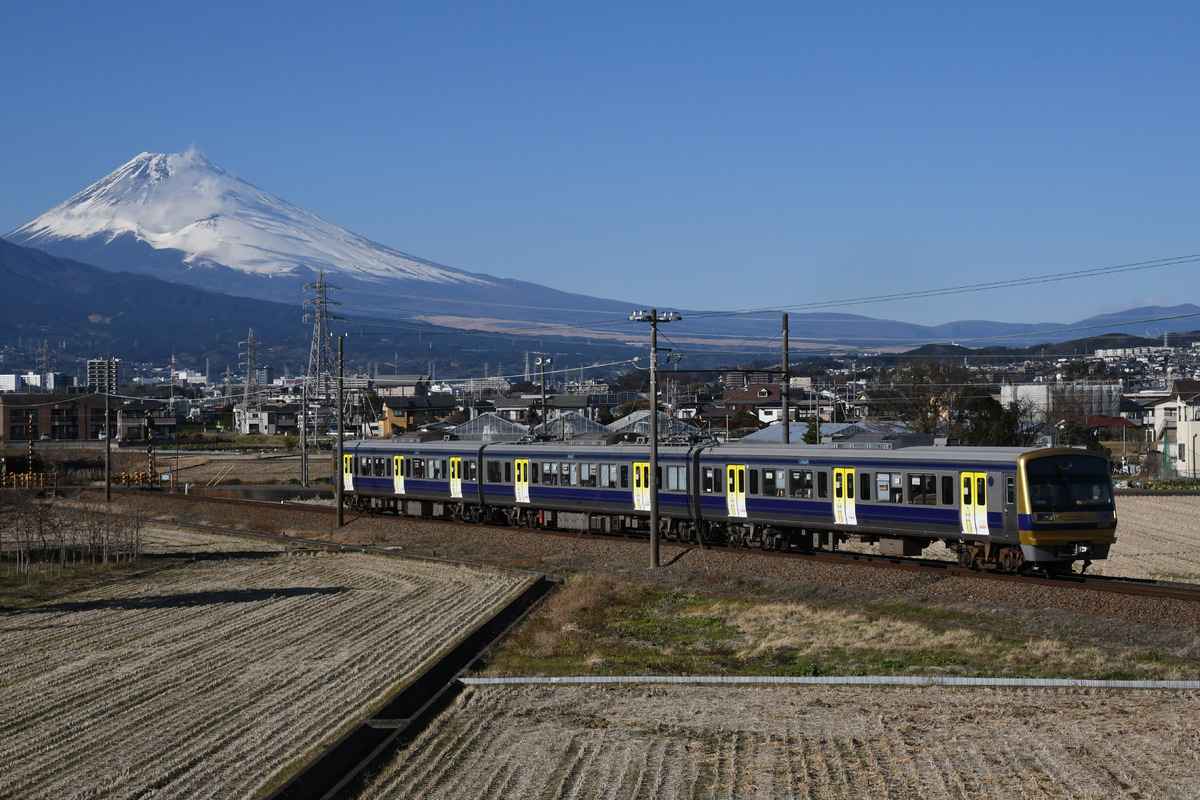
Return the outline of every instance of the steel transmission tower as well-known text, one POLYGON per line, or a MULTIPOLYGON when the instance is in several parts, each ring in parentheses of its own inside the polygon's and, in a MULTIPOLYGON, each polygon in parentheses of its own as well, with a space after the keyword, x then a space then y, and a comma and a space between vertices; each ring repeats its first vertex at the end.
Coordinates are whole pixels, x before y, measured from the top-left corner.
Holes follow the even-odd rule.
POLYGON ((258 391, 256 353, 256 346, 260 343, 253 338, 253 330, 249 328, 248 339, 238 344, 245 346, 245 352, 240 354, 245 360, 239 363, 240 367, 244 366, 246 371, 245 375, 243 403, 243 427, 242 434, 248 434, 251 414, 261 410, 261 397, 258 391))
POLYGON ((334 362, 329 325, 330 320, 342 318, 329 313, 329 306, 341 306, 340 302, 330 300, 327 293, 331 290, 341 290, 341 288, 327 283, 324 276, 323 267, 319 267, 317 281, 304 286, 302 291, 315 290, 315 297, 303 301, 303 308, 312 307, 312 311, 304 315, 303 320, 306 324, 311 321, 314 325, 308 370, 309 381, 313 382, 314 388, 311 397, 329 400, 334 362))

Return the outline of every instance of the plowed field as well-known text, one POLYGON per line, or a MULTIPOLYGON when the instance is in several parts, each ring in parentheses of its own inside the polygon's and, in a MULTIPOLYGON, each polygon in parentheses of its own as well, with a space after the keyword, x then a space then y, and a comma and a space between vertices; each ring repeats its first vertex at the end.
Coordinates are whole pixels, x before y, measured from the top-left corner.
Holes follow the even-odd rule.
POLYGON ((362 794, 363 798, 680 798, 911 798, 918 800, 961 798, 1194 798, 1200 795, 1196 748, 1200 733, 1200 698, 1195 693, 834 687, 771 688, 538 686, 473 688, 362 794))
POLYGON ((208 559, 65 597, 61 600, 0 616, 0 796, 13 798, 130 797, 226 798, 249 796, 364 716, 436 653, 493 613, 531 579, 524 574, 360 555, 288 554, 236 540, 149 532, 147 551, 207 553, 208 559))

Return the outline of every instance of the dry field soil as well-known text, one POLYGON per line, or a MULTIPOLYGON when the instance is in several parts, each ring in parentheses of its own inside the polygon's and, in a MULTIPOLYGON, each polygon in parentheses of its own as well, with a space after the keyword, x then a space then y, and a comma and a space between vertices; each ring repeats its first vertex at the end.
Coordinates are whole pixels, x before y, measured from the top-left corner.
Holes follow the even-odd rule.
POLYGON ((358 554, 290 553, 242 540, 152 531, 146 536, 150 550, 209 554, 207 559, 90 590, 0 617, 0 798, 229 798, 254 796, 366 715, 441 650, 495 612, 532 580, 529 574, 358 554))

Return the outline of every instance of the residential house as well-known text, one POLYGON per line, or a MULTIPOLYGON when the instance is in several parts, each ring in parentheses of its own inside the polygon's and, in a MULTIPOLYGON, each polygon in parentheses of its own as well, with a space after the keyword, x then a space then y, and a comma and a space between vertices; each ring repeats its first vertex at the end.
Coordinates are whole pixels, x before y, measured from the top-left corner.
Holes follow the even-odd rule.
POLYGON ((389 397, 384 402, 384 418, 380 433, 381 437, 388 438, 401 433, 414 432, 424 425, 446 421, 459 410, 458 403, 453 396, 433 395, 422 397, 389 397))

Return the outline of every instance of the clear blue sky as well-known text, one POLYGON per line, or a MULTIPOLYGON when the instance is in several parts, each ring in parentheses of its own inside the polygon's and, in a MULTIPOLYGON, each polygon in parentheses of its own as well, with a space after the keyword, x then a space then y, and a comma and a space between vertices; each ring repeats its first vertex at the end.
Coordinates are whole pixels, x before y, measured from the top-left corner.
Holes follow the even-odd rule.
MULTIPOLYGON (((1200 3, 809 3, 481 2, 345 4, 284 3, 32 2, 7 2, 1 27, 0 233, 18 227, 142 152, 181 152, 191 146, 244 180, 373 240, 442 264, 660 308, 736 309, 861 297, 1095 268, 1200 252, 1200 3)), ((1067 322, 1104 311, 1151 303, 1200 302, 1196 263, 1090 280, 845 308, 847 312, 925 323, 975 318, 1067 322)))

